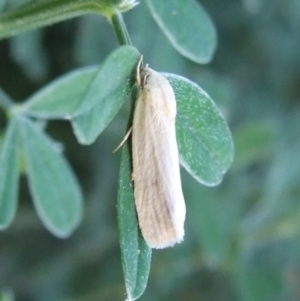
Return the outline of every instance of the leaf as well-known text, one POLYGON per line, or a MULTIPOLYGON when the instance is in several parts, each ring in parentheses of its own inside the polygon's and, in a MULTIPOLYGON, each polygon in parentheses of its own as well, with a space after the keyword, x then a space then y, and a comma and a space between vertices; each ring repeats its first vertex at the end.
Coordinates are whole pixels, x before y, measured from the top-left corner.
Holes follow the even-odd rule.
MULTIPOLYGON (((48 25, 89 13, 101 13, 109 18, 113 14, 115 9, 118 9, 118 5, 120 1, 104 0, 100 1, 64 0, 55 1, 53 0, 41 0, 39 1, 33 1, 23 5, 0 16, 0 39, 2 39, 26 31, 48 25)), ((127 8, 130 9, 132 5, 127 8)))
POLYGON ((126 45, 118 48, 108 56, 94 78, 83 100, 81 105, 73 115, 76 116, 83 114, 99 104, 99 100, 105 102, 105 98, 110 96, 115 93, 127 96, 129 93, 130 84, 133 85, 131 78, 135 71, 137 63, 141 55, 136 48, 126 45))
POLYGON ((133 46, 122 46, 109 55, 95 77, 86 93, 81 105, 74 115, 75 116, 72 120, 72 125, 76 136, 79 142, 83 144, 92 144, 98 136, 105 128, 115 116, 130 93, 131 88, 133 84, 133 76, 140 54, 133 46))
POLYGON ((2 289, 1 287, 0 294, 0 301, 15 301, 15 297, 13 291, 11 289, 7 288, 2 289))
POLYGON ((5 0, 0 0, 0 13, 5 6, 7 1, 5 0))
POLYGON ((0 106, 6 111, 10 110, 14 104, 12 100, 1 88, 0 86, 0 106))
POLYGON ((244 219, 242 225, 243 233, 247 234, 251 233, 260 237, 266 238, 284 236, 288 233, 298 233, 299 229, 299 218, 300 214, 299 193, 300 161, 299 152, 300 143, 297 132, 295 137, 293 143, 288 143, 276 144, 276 152, 272 157, 272 163, 267 174, 262 192, 262 196, 257 205, 244 219))
MULTIPOLYGON (((285 290, 284 275, 285 277, 288 271, 286 266, 293 264, 286 262, 288 258, 292 259, 290 250, 295 250, 295 247, 291 241, 287 240, 280 241, 264 241, 260 244, 247 246, 245 250, 242 250, 242 254, 237 263, 237 270, 234 276, 238 290, 242 301, 248 301, 282 300, 278 296, 281 296, 285 290)), ((295 261, 300 259, 297 258, 295 261)))
POLYGON ((193 0, 170 0, 166 1, 156 0, 146 0, 146 3, 154 19, 174 47, 184 56, 197 63, 206 63, 210 62, 215 51, 217 40, 215 28, 209 17, 200 4, 193 0))
POLYGON ((133 76, 137 62, 140 56, 139 52, 133 46, 122 46, 115 51, 109 56, 100 69, 94 67, 82 68, 72 72, 62 77, 32 96, 24 105, 19 108, 19 111, 24 112, 28 115, 39 118, 52 119, 71 119, 73 128, 77 138, 82 144, 91 144, 110 122, 118 112, 129 93, 133 82, 130 80, 133 76))
POLYGON ((43 48, 44 36, 42 30, 34 30, 11 38, 10 43, 10 54, 14 62, 18 64, 22 69, 22 70, 31 80, 39 83, 45 80, 48 73, 48 59, 43 48))
POLYGON ((99 68, 95 66, 77 69, 63 76, 52 82, 29 98, 18 110, 25 111, 27 115, 43 119, 69 119, 73 113, 77 110, 81 103, 85 93, 99 68))
POLYGON ((83 205, 82 195, 79 184, 68 164, 55 147, 52 141, 32 122, 23 118, 24 119, 20 119, 19 125, 22 132, 26 169, 28 177, 29 185, 35 207, 39 216, 47 229, 56 236, 61 238, 65 238, 71 235, 82 219, 83 205))
POLYGON ((15 119, 11 119, 9 123, 7 131, 0 149, 1 150, 0 157, 0 231, 8 227, 12 221, 16 213, 17 208, 18 186, 19 168, 20 152, 19 154, 18 135, 17 128, 15 119))
POLYGON ((236 155, 234 163, 233 168, 237 169, 244 168, 254 163, 263 159, 269 154, 274 142, 275 134, 274 125, 267 121, 256 122, 252 122, 239 127, 234 134, 234 138, 236 151, 236 155))
POLYGON ((121 249, 123 270, 124 274, 127 294, 127 300, 134 300, 142 295, 146 287, 150 270, 151 256, 152 252, 142 237, 138 227, 138 222, 135 209, 133 187, 131 177, 131 167, 128 143, 123 148, 121 161, 118 196, 118 220, 120 236, 120 245, 121 249))
MULTIPOLYGON (((231 223, 224 218, 220 207, 220 203, 225 200, 222 198, 220 202, 216 189, 211 189, 201 185, 189 177, 182 176, 185 199, 188 200, 188 215, 189 217, 188 224, 192 225, 196 233, 192 238, 197 241, 201 248, 201 252, 205 254, 204 257, 207 264, 215 266, 220 265, 226 260, 230 249, 231 237, 229 234, 231 223)), ((226 217, 231 214, 231 210, 227 210, 226 217)))
POLYGON ((233 143, 231 134, 225 121, 216 106, 207 93, 194 83, 180 76, 169 74, 163 74, 166 76, 173 88, 177 102, 177 115, 176 124, 177 138, 181 163, 186 170, 198 181, 208 186, 218 185, 222 179, 224 174, 230 166, 233 160, 233 143))

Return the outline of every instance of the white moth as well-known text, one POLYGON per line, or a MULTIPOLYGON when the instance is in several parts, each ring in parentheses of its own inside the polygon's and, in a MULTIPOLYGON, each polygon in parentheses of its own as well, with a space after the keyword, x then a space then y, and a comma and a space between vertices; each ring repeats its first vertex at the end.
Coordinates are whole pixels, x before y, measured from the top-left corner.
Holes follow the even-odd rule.
POLYGON ((137 69, 137 84, 141 87, 134 112, 132 131, 132 146, 133 168, 134 194, 140 229, 145 240, 151 248, 166 248, 182 241, 184 236, 185 204, 181 186, 179 159, 175 128, 176 106, 176 102, 173 90, 167 79, 147 66, 141 68, 141 59, 137 69))

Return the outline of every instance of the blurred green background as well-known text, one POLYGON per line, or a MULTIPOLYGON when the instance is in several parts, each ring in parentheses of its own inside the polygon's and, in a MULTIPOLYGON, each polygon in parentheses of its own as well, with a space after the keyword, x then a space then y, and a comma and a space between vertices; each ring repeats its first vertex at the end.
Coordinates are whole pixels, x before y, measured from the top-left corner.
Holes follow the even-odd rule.
MULTIPOLYGON (((196 82, 211 95, 227 120, 233 133, 235 144, 235 162, 219 187, 205 187, 199 184, 182 169, 183 185, 187 207, 186 234, 184 242, 170 249, 154 251, 149 283, 141 300, 262 301, 300 301, 300 71, 300 0, 244 0, 216 1, 202 0, 201 2, 215 23, 218 34, 218 47, 213 61, 208 65, 197 65, 185 59, 175 51, 153 21, 143 2, 124 16, 134 45, 144 54, 145 61, 154 69, 182 75, 196 82)), ((9 229, 0 233, 0 299, 25 301, 94 300, 125 300, 125 294, 117 232, 116 207, 117 184, 120 152, 112 155, 112 151, 124 136, 129 105, 127 103, 118 115, 93 146, 79 146, 67 122, 50 122, 47 132, 64 146, 65 152, 83 187, 85 195, 85 217, 78 230, 68 240, 59 240, 46 231, 39 220, 31 202, 25 177, 22 178, 19 199, 19 209, 15 220, 9 229)), ((58 76, 81 66, 100 63, 118 45, 112 29, 102 16, 89 15, 35 31, 29 32, 0 42, 0 86, 14 99, 21 101, 58 76)), ((0 111, 0 141, 5 125, 5 115, 0 111)), ((21 2, 8 0, 10 6, 21 2)))

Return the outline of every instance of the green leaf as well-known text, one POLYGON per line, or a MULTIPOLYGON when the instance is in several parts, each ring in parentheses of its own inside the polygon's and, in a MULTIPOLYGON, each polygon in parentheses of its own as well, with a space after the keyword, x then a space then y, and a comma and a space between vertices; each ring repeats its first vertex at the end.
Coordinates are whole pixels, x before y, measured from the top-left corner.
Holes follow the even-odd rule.
MULTIPOLYGON (((220 206, 219 198, 216 189, 211 189, 202 185, 188 177, 183 176, 182 178, 185 194, 185 198, 188 202, 187 206, 190 213, 188 223, 192 225, 195 230, 196 235, 193 238, 197 241, 201 247, 201 251, 204 255, 205 260, 208 265, 221 265, 227 258, 229 252, 231 242, 229 233, 231 224, 223 216, 220 206)), ((231 210, 228 210, 228 214, 226 211, 226 217, 231 214, 231 210)))
POLYGON ((181 163, 188 172, 198 181, 206 185, 211 186, 219 184, 222 179, 224 174, 230 166, 233 160, 233 143, 231 134, 225 121, 216 106, 207 93, 194 83, 180 76, 169 74, 163 74, 166 76, 173 88, 177 102, 177 116, 176 123, 177 137, 181 163))
POLYGON ((13 102, 9 96, 0 88, 0 108, 4 109, 5 111, 9 111, 13 106, 14 105, 13 102))
POLYGON ((137 62, 140 56, 139 52, 133 46, 122 46, 116 50, 109 56, 100 69, 95 67, 81 68, 66 75, 55 81, 35 94, 17 110, 24 112, 28 115, 39 118, 52 119, 71 119, 73 128, 77 138, 82 144, 91 144, 105 128, 118 112, 129 93, 133 83, 132 79, 134 74, 137 62))
POLYGON ((22 133, 25 161, 29 184, 35 207, 39 216, 47 229, 56 236, 62 238, 68 237, 78 225, 82 219, 83 205, 82 195, 79 184, 73 172, 64 158, 60 153, 53 143, 39 127, 30 121, 22 118, 19 123, 22 133))
POLYGON ((276 152, 272 157, 272 164, 265 179, 264 188, 262 192, 262 196, 257 205, 248 215, 243 221, 242 227, 244 233, 254 235, 265 238, 285 236, 289 233, 298 233, 299 229, 300 206, 299 199, 300 158, 299 153, 300 142, 298 138, 298 131, 295 136, 293 143, 288 143, 276 144, 276 152))
POLYGON ((193 0, 170 0, 166 1, 156 0, 146 0, 146 3, 153 17, 158 25, 167 37, 173 46, 184 56, 197 63, 206 63, 210 62, 215 51, 217 39, 215 29, 209 17, 200 4, 193 0))
MULTIPOLYGON (((113 1, 113 0, 84 1, 80 0, 58 0, 60 1, 52 0, 41 0, 39 1, 33 1, 1 15, 0 18, 0 39, 2 39, 26 31, 55 23, 89 13, 100 13, 110 18, 110 17, 118 7, 120 0, 113 1)), ((133 6, 129 6, 129 9, 133 6)))
POLYGON ((55 80, 29 98, 23 105, 19 107, 19 111, 23 111, 28 115, 43 119, 70 119, 72 114, 77 110, 81 103, 84 96, 98 69, 99 68, 95 66, 77 69, 55 80))
POLYGON ((275 134, 274 125, 267 121, 256 122, 252 122, 239 127, 234 134, 234 138, 236 151, 236 155, 234 163, 233 168, 237 169, 244 168, 250 165, 263 159, 265 159, 266 155, 270 154, 274 142, 275 134))
POLYGON ((4 229, 8 227, 12 221, 16 213, 17 206, 18 186, 19 166, 20 152, 19 154, 18 135, 17 128, 15 119, 11 119, 1 147, 0 160, 0 230, 4 229))
POLYGON ((22 69, 22 70, 32 81, 40 83, 45 80, 48 72, 48 65, 49 61, 44 50, 44 32, 41 30, 35 30, 21 34, 10 39, 10 54, 14 62, 18 64, 22 69))
POLYGON ((2 289, 1 287, 0 294, 0 301, 15 301, 15 297, 13 291, 10 289, 6 288, 2 289))
POLYGON ((135 208, 133 188, 131 177, 131 167, 128 143, 123 148, 121 161, 118 196, 118 220, 120 236, 120 245, 121 249, 123 270, 124 274, 127 294, 127 300, 134 300, 141 296, 146 287, 150 270, 151 256, 152 252, 144 240, 139 229, 135 208))
POLYGON ((7 1, 5 0, 0 0, 0 13, 5 6, 7 1))
MULTIPOLYGON (((292 264, 292 262, 288 263, 287 259, 291 258, 291 250, 295 250, 295 247, 291 241, 287 240, 281 241, 265 241, 260 244, 247 246, 242 252, 241 258, 238 259, 237 266, 237 270, 234 276, 240 295, 240 300, 247 301, 281 300, 278 297, 282 295, 285 289, 285 282, 284 278, 287 277, 288 270, 285 265, 292 264)), ((298 257, 295 261, 300 259, 298 257)))
POLYGON ((76 117, 72 119, 72 125, 76 136, 79 142, 83 144, 92 144, 98 136, 105 128, 115 116, 130 93, 131 88, 133 85, 133 77, 140 54, 133 46, 122 46, 110 54, 98 72, 86 93, 81 105, 74 115, 76 117))

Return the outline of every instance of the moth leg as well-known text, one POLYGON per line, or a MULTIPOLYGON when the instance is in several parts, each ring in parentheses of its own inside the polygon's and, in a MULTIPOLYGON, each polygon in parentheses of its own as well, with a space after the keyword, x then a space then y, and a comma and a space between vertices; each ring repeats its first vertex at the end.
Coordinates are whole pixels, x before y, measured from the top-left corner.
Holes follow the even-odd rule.
POLYGON ((113 153, 117 152, 123 145, 125 143, 132 131, 132 125, 121 142, 113 151, 113 153))

